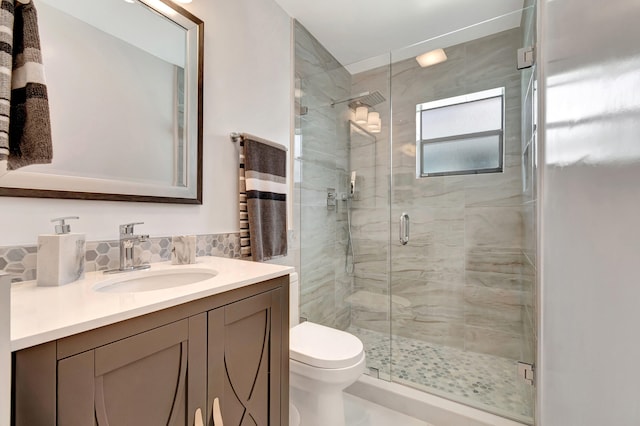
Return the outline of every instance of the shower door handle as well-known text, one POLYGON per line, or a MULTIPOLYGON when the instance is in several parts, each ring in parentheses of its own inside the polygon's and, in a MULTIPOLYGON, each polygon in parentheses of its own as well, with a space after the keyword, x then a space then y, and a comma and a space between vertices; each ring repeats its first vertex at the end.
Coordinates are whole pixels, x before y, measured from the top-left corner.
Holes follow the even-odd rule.
POLYGON ((400 215, 399 238, 401 245, 406 245, 409 241, 410 224, 409 215, 405 212, 400 215))

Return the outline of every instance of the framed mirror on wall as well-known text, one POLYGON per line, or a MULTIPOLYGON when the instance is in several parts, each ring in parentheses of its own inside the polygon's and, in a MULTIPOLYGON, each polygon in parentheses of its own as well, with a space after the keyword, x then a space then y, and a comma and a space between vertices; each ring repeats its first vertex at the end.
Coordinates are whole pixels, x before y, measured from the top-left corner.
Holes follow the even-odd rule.
POLYGON ((48 89, 53 145, 53 160, 51 164, 29 166, 13 171, 6 171, 6 164, 0 161, 0 195, 6 196, 202 204, 202 133, 203 37, 204 25, 202 21, 169 0, 34 0, 38 13, 40 39, 48 89))

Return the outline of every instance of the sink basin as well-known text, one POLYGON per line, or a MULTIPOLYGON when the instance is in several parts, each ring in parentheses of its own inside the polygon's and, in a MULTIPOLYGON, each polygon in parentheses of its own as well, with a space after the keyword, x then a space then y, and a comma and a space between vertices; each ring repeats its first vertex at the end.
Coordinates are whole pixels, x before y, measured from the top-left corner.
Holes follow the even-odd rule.
POLYGON ((210 279, 216 276, 217 272, 213 270, 200 268, 191 268, 187 269, 173 269, 156 271, 150 270, 135 272, 124 273, 119 276, 96 283, 93 288, 95 291, 109 293, 126 293, 141 292, 173 288, 193 284, 210 279))

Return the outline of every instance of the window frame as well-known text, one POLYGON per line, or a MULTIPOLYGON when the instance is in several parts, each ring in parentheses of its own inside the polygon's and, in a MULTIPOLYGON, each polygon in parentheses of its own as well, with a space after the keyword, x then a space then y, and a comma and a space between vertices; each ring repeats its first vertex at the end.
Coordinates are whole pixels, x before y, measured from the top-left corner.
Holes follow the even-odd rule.
POLYGON ((504 143, 505 139, 505 122, 506 118, 505 107, 505 86, 496 88, 449 98, 423 103, 416 105, 416 178, 463 175, 493 173, 504 173, 505 155, 504 143), (428 139, 422 139, 422 113, 426 110, 433 110, 446 107, 490 99, 499 97, 501 101, 501 128, 496 130, 459 134, 443 137, 428 139), (498 141, 499 145, 498 152, 498 167, 481 169, 459 170, 443 172, 429 173, 423 172, 424 147, 428 144, 452 141, 459 141, 488 136, 498 136, 498 141))

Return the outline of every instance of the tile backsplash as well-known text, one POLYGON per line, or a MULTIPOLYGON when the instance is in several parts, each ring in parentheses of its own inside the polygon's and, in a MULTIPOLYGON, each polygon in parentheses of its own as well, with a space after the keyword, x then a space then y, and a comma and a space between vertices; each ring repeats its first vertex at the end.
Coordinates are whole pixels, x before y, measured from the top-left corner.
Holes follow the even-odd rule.
MULTIPOLYGON (((16 246, 0 247, 0 270, 12 274, 12 282, 34 280, 36 277, 37 255, 37 245, 31 246, 16 246)), ((239 243, 239 233, 229 233, 225 234, 212 234, 198 235, 196 244, 197 256, 215 256, 233 258, 240 258, 239 243)), ((119 243, 116 239, 111 241, 95 241, 86 243, 85 266, 87 272, 119 268, 119 243)), ((171 252, 171 237, 156 237, 136 245, 134 257, 136 264, 161 262, 170 260, 171 252)))

